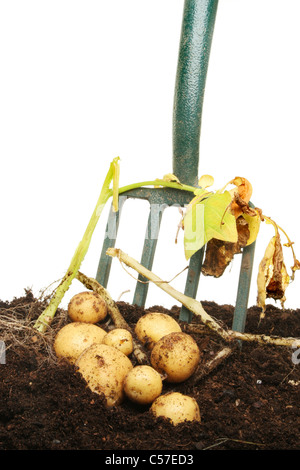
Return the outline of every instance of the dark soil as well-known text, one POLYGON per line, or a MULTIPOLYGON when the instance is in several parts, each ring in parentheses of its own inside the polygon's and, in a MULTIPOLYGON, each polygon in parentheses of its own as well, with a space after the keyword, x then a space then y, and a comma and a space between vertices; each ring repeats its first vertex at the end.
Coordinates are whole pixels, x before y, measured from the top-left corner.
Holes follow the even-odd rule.
MULTIPOLYGON (((210 449, 217 450, 300 450, 300 444, 300 368, 297 351, 290 348, 244 342, 242 346, 206 377, 196 384, 190 379, 182 384, 172 385, 164 384, 164 392, 174 389, 192 396, 197 400, 201 413, 201 423, 186 422, 175 426, 163 418, 155 419, 151 414, 148 407, 137 406, 126 400, 118 407, 107 410, 102 396, 92 393, 72 366, 56 360, 51 348, 55 332, 68 321, 66 311, 58 311, 49 333, 44 339, 25 326, 33 322, 45 306, 46 300, 36 300, 30 291, 25 291, 24 297, 8 302, 0 302, 0 339, 6 343, 6 363, 0 365, 0 450, 171 450, 180 452, 210 449)), ((269 305, 265 319, 258 325, 259 311, 256 307, 248 308, 246 332, 289 337, 300 337, 300 310, 282 310, 269 305)), ((213 334, 193 334, 202 352, 201 365, 214 356, 224 345, 221 339, 213 334)), ((233 315, 233 306, 202 302, 207 312, 230 329, 233 315)), ((133 327, 145 310, 119 301, 119 308, 126 321, 133 327)), ((161 307, 155 306, 149 310, 166 312, 178 319, 179 309, 175 306, 169 311, 161 307)))

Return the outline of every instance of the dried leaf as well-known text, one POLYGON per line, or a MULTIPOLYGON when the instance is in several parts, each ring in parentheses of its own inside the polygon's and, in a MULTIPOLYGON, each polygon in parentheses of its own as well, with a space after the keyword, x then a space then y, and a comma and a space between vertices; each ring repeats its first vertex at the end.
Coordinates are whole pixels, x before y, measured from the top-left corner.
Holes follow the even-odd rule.
POLYGON ((292 269, 292 273, 291 280, 294 280, 295 272, 298 270, 300 270, 300 264, 299 259, 298 261, 295 257, 294 261, 294 265, 290 268, 292 269))
POLYGON ((202 266, 202 273, 207 276, 212 276, 217 278, 221 276, 234 257, 234 255, 241 252, 242 247, 246 246, 250 233, 246 220, 242 216, 237 219, 237 225, 238 241, 235 243, 225 242, 220 240, 214 239, 211 240, 207 243, 204 262, 202 266))
POLYGON ((267 247, 263 258, 259 266, 259 270, 257 280, 258 293, 257 298, 257 304, 262 310, 261 318, 264 317, 265 311, 265 304, 266 298, 272 298, 275 300, 280 300, 284 307, 285 296, 285 292, 290 280, 290 278, 288 274, 284 263, 282 247, 279 233, 277 232, 270 241, 267 247))
POLYGON ((230 181, 230 184, 234 184, 236 187, 231 192, 233 199, 231 206, 231 210, 233 214, 236 218, 240 216, 244 211, 248 204, 252 195, 252 186, 250 182, 246 178, 242 177, 236 177, 230 181), (244 206, 244 210, 243 209, 244 206))
POLYGON ((258 272, 257 281, 257 305, 261 308, 263 313, 265 310, 265 303, 267 295, 266 290, 267 285, 268 285, 273 274, 273 256, 275 252, 275 246, 276 236, 273 236, 269 242, 265 251, 263 258, 260 263, 258 272))

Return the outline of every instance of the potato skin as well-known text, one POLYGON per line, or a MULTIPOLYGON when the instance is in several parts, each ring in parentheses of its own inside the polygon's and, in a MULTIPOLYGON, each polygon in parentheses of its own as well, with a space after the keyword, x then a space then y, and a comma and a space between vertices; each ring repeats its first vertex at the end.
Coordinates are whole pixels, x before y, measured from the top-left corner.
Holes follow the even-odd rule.
POLYGON ((77 294, 72 297, 68 305, 68 314, 71 321, 91 323, 95 324, 104 320, 107 315, 107 307, 106 303, 102 297, 98 293, 90 291, 86 291, 77 294))
POLYGON ((73 322, 67 324, 59 330, 54 340, 54 349, 57 357, 60 358, 65 357, 69 362, 74 363, 83 351, 94 343, 102 343, 103 339, 106 335, 106 331, 100 327, 94 324, 78 322, 73 322))
POLYGON ((162 391, 163 385, 162 379, 160 375, 156 370, 151 367, 147 365, 140 365, 135 367, 126 375, 123 386, 126 396, 132 401, 139 404, 146 405, 151 403, 160 395, 162 391))
POLYGON ((77 370, 83 377, 92 391, 99 394, 103 393, 106 399, 106 403, 108 407, 116 406, 122 403, 124 396, 123 384, 126 374, 134 367, 128 357, 116 348, 103 344, 94 344, 83 352, 76 362, 77 370))
POLYGON ((156 418, 160 416, 170 419, 173 425, 176 425, 185 421, 196 421, 201 422, 201 417, 199 407, 195 399, 187 395, 182 394, 178 392, 170 392, 160 396, 152 403, 150 410, 156 418))
POLYGON ((186 380, 193 374, 197 367, 200 359, 200 351, 196 342, 191 336, 183 332, 175 332, 167 335, 162 338, 156 343, 151 352, 150 360, 152 367, 166 377, 165 380, 168 382, 178 383, 186 380))
POLYGON ((133 349, 133 339, 131 334, 128 330, 121 328, 115 328, 108 332, 103 339, 103 344, 106 344, 114 347, 118 349, 122 352, 127 356, 128 356, 132 353, 133 349))
POLYGON ((144 315, 140 318, 136 324, 135 328, 135 332, 140 341, 150 350, 154 347, 155 343, 161 339, 164 336, 172 332, 181 332, 181 328, 177 321, 169 315, 163 313, 157 312, 149 312, 144 315))

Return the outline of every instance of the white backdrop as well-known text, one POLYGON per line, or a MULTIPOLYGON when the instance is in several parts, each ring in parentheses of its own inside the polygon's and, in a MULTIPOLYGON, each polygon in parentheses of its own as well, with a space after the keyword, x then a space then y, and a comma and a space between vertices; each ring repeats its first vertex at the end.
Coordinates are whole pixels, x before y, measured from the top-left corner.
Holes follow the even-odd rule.
MULTIPOLYGON (((111 160, 118 155, 121 159, 121 185, 157 178, 172 171, 172 107, 183 4, 183 0, 116 0, 112 1, 44 0, 5 0, 0 3, 0 87, 1 223, 0 298, 5 301, 21 295, 29 287, 36 294, 63 276, 88 223, 111 160)), ((294 242, 296 254, 300 257, 300 241, 298 195, 299 188, 300 70, 299 64, 300 34, 300 0, 220 0, 218 10, 206 88, 201 135, 199 175, 208 173, 215 177, 215 190, 237 175, 247 177, 253 185, 253 202, 282 226, 294 242)), ((171 210, 163 220, 153 271, 167 281, 186 266, 182 243, 174 244, 180 214, 171 210)), ((139 260, 143 241, 147 216, 144 205, 134 201, 126 205, 116 246, 139 260)), ((231 304, 235 302, 239 264, 238 257, 221 279, 201 277, 197 299, 231 304)), ((114 298, 131 302, 135 282, 114 259, 108 290, 114 298)), ((81 270, 89 276, 95 276, 102 244, 108 207, 100 219, 81 270)), ((256 273, 267 243, 273 234, 273 228, 263 223, 257 244, 249 306, 256 303, 256 273)), ((173 306, 176 302, 155 286, 150 286, 147 305, 173 306)), ((286 307, 299 308, 300 272, 294 283, 288 287, 286 307)), ((63 301, 63 307, 82 286, 75 280, 63 301)), ((183 291, 185 279, 184 273, 171 285, 183 291)), ((285 249, 286 265, 291 266, 290 250, 285 249)))

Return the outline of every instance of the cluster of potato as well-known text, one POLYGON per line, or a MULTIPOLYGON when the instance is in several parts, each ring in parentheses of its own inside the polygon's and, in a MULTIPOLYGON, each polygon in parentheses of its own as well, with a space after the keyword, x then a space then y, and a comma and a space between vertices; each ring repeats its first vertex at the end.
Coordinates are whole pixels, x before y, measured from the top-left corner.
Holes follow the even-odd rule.
POLYGON ((100 295, 94 292, 87 291, 75 295, 68 304, 68 314, 71 322, 60 329, 54 340, 54 349, 57 357, 66 359, 75 366, 93 392, 105 395, 107 406, 111 407, 121 404, 125 397, 133 402, 143 405, 149 405, 152 413, 156 416, 164 416, 169 418, 175 425, 183 421, 201 421, 198 404, 194 398, 177 392, 171 392, 163 394, 163 382, 178 383, 185 381, 195 372, 200 360, 200 350, 192 337, 182 331, 179 324, 169 315, 154 312, 146 314, 139 319, 135 327, 135 334, 149 352, 151 365, 140 365, 134 366, 130 359, 130 355, 133 351, 133 339, 130 331, 120 328, 113 329, 108 332, 99 326, 105 319, 107 315, 107 305, 100 295))

